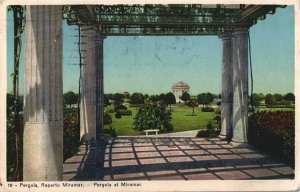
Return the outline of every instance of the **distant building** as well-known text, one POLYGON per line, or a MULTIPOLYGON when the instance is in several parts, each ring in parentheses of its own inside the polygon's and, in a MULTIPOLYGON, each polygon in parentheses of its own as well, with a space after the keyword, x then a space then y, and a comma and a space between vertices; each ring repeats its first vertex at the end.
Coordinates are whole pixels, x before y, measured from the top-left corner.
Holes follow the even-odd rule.
POLYGON ((189 92, 190 86, 188 84, 181 81, 179 82, 178 82, 174 84, 173 83, 172 90, 173 94, 175 95, 176 101, 177 102, 181 101, 180 98, 184 92, 190 93, 189 92))

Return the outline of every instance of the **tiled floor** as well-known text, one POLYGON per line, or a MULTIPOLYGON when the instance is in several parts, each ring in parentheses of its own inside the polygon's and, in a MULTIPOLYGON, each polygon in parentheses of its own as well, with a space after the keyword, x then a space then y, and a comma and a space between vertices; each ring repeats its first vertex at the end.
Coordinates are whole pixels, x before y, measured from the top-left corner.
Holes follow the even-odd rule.
POLYGON ((189 138, 157 138, 153 137, 143 138, 138 138, 125 137, 110 140, 103 152, 95 146, 82 147, 78 155, 66 161, 64 168, 64 180, 212 180, 261 179, 290 179, 294 177, 294 170, 288 166, 275 160, 264 154, 257 152, 253 147, 235 147, 224 141, 217 139, 189 138))

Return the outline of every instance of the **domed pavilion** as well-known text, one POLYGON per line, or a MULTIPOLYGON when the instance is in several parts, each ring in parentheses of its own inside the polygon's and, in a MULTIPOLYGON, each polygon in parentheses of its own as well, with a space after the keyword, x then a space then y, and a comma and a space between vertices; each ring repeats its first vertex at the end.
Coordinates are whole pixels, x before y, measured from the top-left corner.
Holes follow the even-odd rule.
POLYGON ((172 90, 173 94, 175 95, 176 101, 177 102, 181 101, 180 100, 180 95, 181 97, 184 92, 190 93, 189 92, 190 86, 188 84, 181 81, 179 82, 178 82, 174 84, 173 83, 172 90))

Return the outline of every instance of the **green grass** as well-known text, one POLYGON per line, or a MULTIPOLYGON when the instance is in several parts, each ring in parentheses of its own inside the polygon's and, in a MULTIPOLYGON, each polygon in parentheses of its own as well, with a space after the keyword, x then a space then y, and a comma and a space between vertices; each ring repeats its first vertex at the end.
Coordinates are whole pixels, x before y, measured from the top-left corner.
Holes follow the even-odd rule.
MULTIPOLYGON (((201 112, 200 108, 195 108, 195 116, 192 116, 192 108, 184 106, 185 107, 173 107, 171 108, 172 112, 172 118, 171 122, 174 127, 173 133, 174 132, 186 131, 191 130, 206 129, 206 124, 207 126, 208 121, 212 121, 215 116, 215 112, 201 112)), ((128 107, 128 110, 132 110, 132 116, 124 116, 123 115, 121 119, 116 119, 114 115, 114 113, 111 113, 113 124, 112 122, 112 126, 116 131, 118 136, 140 135, 144 135, 144 133, 133 129, 134 125, 133 125, 135 114, 136 116, 137 111, 135 107, 128 107)), ((113 108, 113 106, 109 106, 104 109, 107 110, 113 108)))
POLYGON ((183 107, 177 107, 172 108, 172 118, 171 123, 173 124, 174 128, 174 132, 186 131, 191 130, 206 129, 207 124, 209 121, 213 121, 214 116, 215 118, 215 113, 213 112, 201 112, 201 110, 199 107, 194 109, 195 116, 192 116, 192 108, 185 106, 183 107))

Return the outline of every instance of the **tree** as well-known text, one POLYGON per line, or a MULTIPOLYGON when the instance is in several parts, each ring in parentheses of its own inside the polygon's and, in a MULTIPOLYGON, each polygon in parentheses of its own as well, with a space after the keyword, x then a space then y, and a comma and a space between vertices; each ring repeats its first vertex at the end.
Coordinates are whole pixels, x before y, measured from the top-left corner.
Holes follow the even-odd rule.
POLYGON ((173 127, 171 123, 171 111, 167 110, 165 105, 162 105, 158 103, 152 103, 148 102, 143 105, 138 111, 135 118, 134 119, 134 125, 135 125, 134 129, 141 131, 147 129, 158 129, 162 131, 172 131, 173 127))
POLYGON ((205 106, 209 104, 210 102, 210 101, 206 93, 200 93, 202 94, 198 94, 197 97, 198 103, 204 105, 205 106))
POLYGON ((254 95, 253 93, 251 97, 250 95, 250 100, 252 103, 251 104, 256 107, 258 107, 260 105, 260 101, 258 96, 255 92, 254 95))
POLYGON ((292 93, 287 93, 284 97, 285 100, 287 101, 294 102, 295 100, 295 95, 292 93))
POLYGON ((137 106, 144 103, 144 97, 142 93, 133 93, 131 96, 130 100, 130 104, 132 104, 136 106, 136 110, 137 108, 137 106))
POLYGON ((258 93, 257 95, 259 99, 260 103, 261 102, 265 100, 265 95, 262 93, 258 93))
POLYGON ((159 96, 157 95, 151 95, 149 98, 150 101, 154 102, 158 102, 159 100, 159 96))
POLYGON ((176 100, 175 95, 171 92, 168 93, 164 95, 164 99, 163 99, 165 104, 168 105, 169 105, 169 106, 171 110, 171 105, 174 104, 176 104, 176 100))
POLYGON ((190 100, 190 96, 189 93, 185 92, 184 92, 181 97, 181 100, 185 101, 185 102, 189 100, 190 100))
POLYGON ((16 157, 14 175, 14 181, 19 181, 20 179, 20 150, 19 146, 21 145, 21 138, 20 140, 22 129, 21 131, 20 117, 19 110, 20 112, 19 91, 19 67, 21 51, 21 44, 22 34, 24 30, 25 22, 25 8, 19 5, 13 5, 15 6, 10 6, 8 7, 8 11, 13 11, 14 23, 14 73, 12 74, 13 78, 13 83, 14 113, 14 123, 15 145, 15 151, 16 157))
POLYGON ((194 116, 194 108, 198 106, 199 105, 196 99, 190 99, 187 103, 188 106, 191 107, 192 107, 193 111, 192 115, 194 116))
POLYGON ((273 97, 276 99, 277 103, 280 103, 284 98, 281 94, 275 93, 277 94, 273 94, 273 97))
POLYGON ((70 109, 71 107, 72 104, 76 104, 77 103, 77 99, 78 99, 75 93, 71 91, 68 92, 63 94, 63 98, 66 105, 69 105, 70 109))
POLYGON ((104 94, 103 97, 104 95, 103 102, 104 100, 104 105, 107 105, 105 106, 110 105, 109 99, 108 95, 104 94))
POLYGON ((276 105, 277 102, 275 96, 274 98, 271 94, 267 94, 265 97, 265 104, 268 106, 266 107, 276 105))
POLYGON ((113 95, 114 104, 115 106, 122 105, 122 104, 124 101, 124 95, 119 93, 117 93, 113 95))
POLYGON ((215 97, 218 97, 213 94, 209 92, 207 93, 206 93, 209 103, 211 103, 213 101, 215 97))

